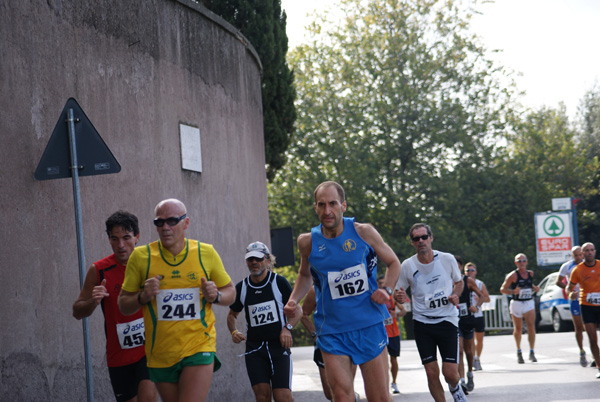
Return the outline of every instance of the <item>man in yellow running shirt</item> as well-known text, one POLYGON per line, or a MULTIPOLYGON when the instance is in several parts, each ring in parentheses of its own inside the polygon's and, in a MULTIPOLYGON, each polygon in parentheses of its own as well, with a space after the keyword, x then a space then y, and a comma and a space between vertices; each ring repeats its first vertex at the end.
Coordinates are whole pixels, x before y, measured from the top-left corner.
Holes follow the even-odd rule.
POLYGON ((216 340, 215 319, 212 308, 215 303, 227 307, 235 300, 235 289, 218 254, 211 245, 185 238, 185 232, 190 222, 185 205, 177 199, 166 199, 156 205, 154 221, 160 240, 135 249, 129 259, 118 303, 122 314, 131 314, 143 306, 146 341, 145 346, 150 378, 156 385, 163 402, 186 401, 205 401, 208 393, 213 372, 221 366, 216 354, 216 340))

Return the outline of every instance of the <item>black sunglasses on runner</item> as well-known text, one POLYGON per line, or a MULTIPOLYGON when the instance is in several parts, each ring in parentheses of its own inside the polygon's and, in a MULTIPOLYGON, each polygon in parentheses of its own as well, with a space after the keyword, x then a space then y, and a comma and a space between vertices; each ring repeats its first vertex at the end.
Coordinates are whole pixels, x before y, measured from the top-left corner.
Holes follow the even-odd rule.
POLYGON ((255 262, 260 262, 264 261, 265 257, 264 256, 260 258, 258 257, 250 257, 245 260, 249 262, 257 261, 255 262))
POLYGON ((186 218, 187 214, 185 214, 179 217, 170 217, 165 219, 159 218, 154 219, 153 222, 155 226, 159 227, 163 227, 165 223, 166 222, 169 226, 173 226, 177 225, 180 221, 186 218))
POLYGON ((430 235, 428 234, 427 234, 420 236, 416 236, 411 238, 413 242, 418 242, 420 240, 426 240, 428 239, 430 235))

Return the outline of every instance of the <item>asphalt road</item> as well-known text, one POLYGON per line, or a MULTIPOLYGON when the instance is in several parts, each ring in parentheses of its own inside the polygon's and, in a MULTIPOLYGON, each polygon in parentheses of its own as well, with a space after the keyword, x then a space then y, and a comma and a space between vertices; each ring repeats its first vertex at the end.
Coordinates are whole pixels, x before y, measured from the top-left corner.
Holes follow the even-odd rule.
MULTIPOLYGON (((481 362, 483 370, 475 372, 475 389, 468 396, 469 401, 501 402, 540 401, 600 401, 600 379, 595 378, 598 369, 588 367, 584 368, 579 365, 578 350, 573 332, 565 333, 538 333, 535 348, 538 363, 530 363, 527 359, 529 349, 526 334, 523 335, 522 346, 526 363, 521 365, 517 363, 515 342, 512 335, 485 336, 481 362)), ((401 355, 399 359, 398 385, 401 393, 393 396, 394 401, 431 401, 424 372, 413 339, 401 342, 401 355)), ((316 402, 327 401, 323 395, 317 368, 312 359, 312 347, 292 348, 294 366, 293 381, 293 393, 295 402, 316 402)), ((358 370, 354 385, 362 400, 366 401, 362 379, 358 370)), ((584 346, 591 361, 591 354, 586 336, 584 333, 584 346)), ((450 392, 446 391, 446 401, 453 401, 450 392)))

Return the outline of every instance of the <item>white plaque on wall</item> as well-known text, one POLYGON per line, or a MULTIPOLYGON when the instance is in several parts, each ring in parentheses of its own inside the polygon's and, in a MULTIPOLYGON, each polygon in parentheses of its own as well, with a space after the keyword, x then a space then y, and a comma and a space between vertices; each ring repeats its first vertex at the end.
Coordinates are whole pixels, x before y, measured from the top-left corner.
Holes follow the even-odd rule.
POLYGON ((180 124, 180 138, 182 162, 182 169, 198 172, 202 173, 202 166, 201 143, 200 132, 199 128, 194 127, 183 124, 180 124))

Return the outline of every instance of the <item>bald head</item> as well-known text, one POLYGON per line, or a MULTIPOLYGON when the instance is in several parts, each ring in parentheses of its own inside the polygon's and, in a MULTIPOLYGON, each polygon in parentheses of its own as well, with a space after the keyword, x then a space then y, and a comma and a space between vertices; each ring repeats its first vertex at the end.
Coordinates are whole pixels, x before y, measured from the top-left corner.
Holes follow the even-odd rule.
POLYGON ((591 266, 596 263, 595 262, 596 252, 595 247, 593 243, 588 242, 582 245, 582 249, 585 263, 590 266, 591 266))
POLYGON ((526 255, 523 253, 518 253, 515 257, 515 264, 519 270, 525 270, 527 266, 527 260, 528 262, 526 255))
POLYGON ((575 264, 578 264, 582 262, 583 260, 583 252, 581 247, 580 246, 576 246, 572 248, 571 251, 572 258, 575 264))
POLYGON ((520 253, 515 256, 515 262, 519 260, 527 260, 527 258, 525 254, 524 253, 520 253))
POLYGON ((184 204, 180 201, 176 199, 167 199, 158 203, 155 209, 155 217, 154 222, 162 246, 175 256, 185 247, 185 231, 187 230, 190 220, 187 216, 187 212, 184 204))
POLYGON ((180 215, 186 214, 187 210, 184 204, 180 200, 173 198, 169 199, 167 199, 160 201, 156 206, 154 212, 156 217, 157 216, 159 215, 159 211, 165 207, 169 207, 169 209, 173 208, 175 210, 179 211, 180 215))

